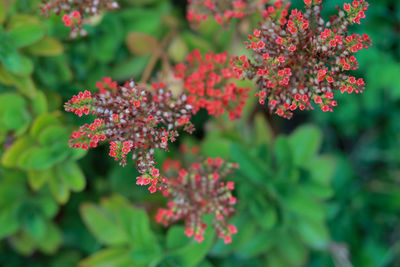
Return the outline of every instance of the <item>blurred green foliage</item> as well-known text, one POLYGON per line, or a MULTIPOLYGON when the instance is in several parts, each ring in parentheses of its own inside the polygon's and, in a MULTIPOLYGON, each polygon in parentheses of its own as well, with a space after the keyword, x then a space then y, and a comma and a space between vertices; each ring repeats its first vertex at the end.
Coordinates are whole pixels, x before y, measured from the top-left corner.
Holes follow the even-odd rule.
MULTIPOLYGON (((122 9, 95 17, 85 26, 89 33, 88 37, 68 41, 68 31, 58 17, 43 18, 39 16, 40 0, 2 0, 0 7, 0 266, 7 266, 137 266, 350 266, 379 267, 400 265, 400 85, 400 3, 394 0, 372 1, 363 25, 354 27, 354 32, 369 33, 375 46, 359 55, 360 68, 356 74, 366 80, 367 88, 363 95, 341 95, 334 113, 311 112, 297 114, 291 122, 269 116, 250 98, 242 119, 231 124, 226 118, 212 119, 200 112, 194 119, 197 130, 194 137, 181 137, 179 143, 200 145, 201 156, 226 157, 241 166, 232 178, 236 183, 235 193, 239 201, 236 215, 232 220, 239 230, 228 247, 217 240, 212 229, 208 228, 204 243, 199 244, 187 238, 179 224, 166 229, 153 221, 156 209, 165 203, 161 196, 154 196, 135 184, 136 171, 132 162, 123 168, 108 158, 105 146, 86 153, 68 148, 68 139, 73 127, 88 120, 62 113, 62 103, 78 91, 94 88, 96 81, 107 75, 121 82, 132 77, 139 81, 155 52, 161 50, 166 55, 155 65, 165 79, 169 79, 168 70, 171 65, 182 60, 194 47, 204 51, 228 51, 234 54, 244 54, 242 42, 254 26, 258 18, 236 22, 224 29, 212 22, 206 22, 196 31, 191 30, 185 20, 185 0, 120 0, 122 9)), ((161 165, 165 158, 179 158, 177 145, 169 152, 158 155, 161 165)), ((334 6, 346 1, 325 0, 326 14, 335 13, 334 6)), ((293 0, 294 7, 300 7, 302 0, 293 0)))

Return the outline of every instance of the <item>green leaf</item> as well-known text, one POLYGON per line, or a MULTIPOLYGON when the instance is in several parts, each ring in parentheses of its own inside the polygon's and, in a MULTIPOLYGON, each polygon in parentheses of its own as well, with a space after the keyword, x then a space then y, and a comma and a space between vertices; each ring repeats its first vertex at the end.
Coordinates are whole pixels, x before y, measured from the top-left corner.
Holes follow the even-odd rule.
POLYGON ((40 115, 45 113, 48 111, 47 100, 46 96, 42 91, 38 91, 36 95, 32 101, 33 110, 35 114, 36 115, 40 115))
POLYGON ((214 157, 229 158, 230 154, 230 146, 232 142, 224 138, 216 136, 217 137, 210 137, 205 140, 201 145, 201 147, 202 155, 206 157, 214 157))
POLYGON ((46 194, 41 194, 36 198, 34 202, 37 207, 40 208, 41 211, 44 216, 49 219, 54 217, 57 213, 59 210, 59 206, 58 204, 51 195, 46 192, 46 194))
POLYGON ((13 143, 11 147, 7 150, 5 152, 2 157, 2 164, 6 167, 16 167, 20 158, 22 153, 28 148, 32 146, 33 141, 32 139, 28 137, 24 137, 24 138, 19 139, 13 143))
POLYGON ((34 44, 29 46, 25 48, 25 51, 35 56, 55 56, 59 55, 63 53, 64 49, 61 43, 57 40, 50 37, 44 37, 44 38, 34 44))
POLYGON ((38 190, 48 181, 54 176, 53 169, 49 168, 50 169, 46 169, 39 171, 33 170, 29 170, 28 173, 28 181, 31 188, 36 191, 38 190))
POLYGON ((134 262, 131 257, 129 249, 125 247, 114 247, 110 248, 107 248, 93 254, 89 257, 79 262, 79 267, 127 267, 136 266, 139 267, 147 265, 141 265, 134 262))
POLYGON ((86 155, 88 151, 89 150, 79 149, 71 149, 70 154, 70 155, 69 159, 72 160, 76 160, 80 159, 86 155))
POLYGON ((325 215, 325 208, 323 204, 317 200, 313 198, 306 192, 302 188, 298 187, 289 191, 285 196, 282 196, 281 201, 284 206, 290 211, 295 214, 296 214, 300 217, 308 218, 320 221, 324 219, 325 215))
POLYGON ((92 204, 85 203, 81 205, 80 210, 81 217, 91 233, 95 236, 98 241, 106 245, 119 245, 126 244, 128 236, 121 228, 121 226, 116 224, 115 218, 113 218, 103 210, 92 204))
POLYGON ((289 231, 285 231, 276 236, 277 242, 277 248, 280 252, 281 255, 284 255, 286 261, 287 261, 293 266, 303 266, 306 264, 308 253, 306 246, 302 242, 296 234, 289 231))
POLYGON ((35 242, 33 239, 33 237, 26 232, 25 231, 21 231, 16 234, 10 237, 10 242, 13 248, 19 253, 26 256, 30 255, 34 252, 35 246, 35 242))
POLYGON ((4 94, 0 94, 0 110, 3 112, 8 109, 22 109, 26 107, 26 100, 21 96, 17 94, 13 93, 2 93, 4 94))
POLYGON ((257 226, 254 222, 254 220, 248 220, 252 217, 247 211, 243 210, 240 215, 232 219, 231 223, 235 225, 239 230, 237 234, 233 235, 232 239, 232 243, 227 246, 222 240, 218 240, 211 251, 212 255, 218 255, 219 257, 227 255, 231 253, 238 253, 247 244, 252 241, 257 234, 259 230, 257 226))
MULTIPOLYGON (((195 266, 201 262, 205 257, 210 249, 213 243, 214 232, 210 229, 206 229, 203 242, 199 243, 191 239, 187 245, 180 247, 176 249, 172 249, 165 257, 167 260, 171 261, 179 266, 195 266)), ((169 244, 172 246, 176 246, 180 243, 184 243, 183 238, 189 239, 184 233, 184 230, 181 226, 179 232, 177 229, 180 227, 177 226, 172 233, 168 233, 169 244), (171 237, 172 234, 179 236, 171 237), (179 238, 182 241, 178 241, 179 238)))
POLYGON ((10 130, 15 130, 19 132, 22 132, 26 130, 31 120, 30 115, 27 110, 26 103, 25 99, 21 96, 17 94, 11 93, 5 93, 0 95, 0 128, 5 131, 10 130))
POLYGON ((313 248, 322 250, 326 248, 329 242, 329 233, 327 227, 323 221, 319 221, 305 218, 300 218, 302 219, 297 220, 294 226, 294 230, 299 233, 303 241, 313 248))
POLYGON ((67 157, 69 153, 68 146, 64 144, 56 144, 51 147, 33 147, 25 152, 21 155, 21 159, 19 162, 19 166, 24 169, 28 169, 41 170, 46 169, 63 160, 67 157))
POLYGON ((13 85, 24 95, 32 99, 35 98, 35 97, 37 93, 37 89, 31 77, 27 76, 28 77, 18 77, 17 75, 13 75, 13 85))
POLYGON ((15 47, 19 48, 31 45, 37 42, 43 38, 45 33, 45 29, 43 25, 37 24, 18 24, 18 25, 9 29, 8 34, 9 36, 12 40, 15 47))
POLYGON ((269 267, 284 267, 282 266, 289 267, 293 267, 286 259, 286 254, 284 254, 282 255, 280 251, 276 249, 272 249, 266 258, 266 260, 265 265, 269 267))
POLYGON ((52 254, 56 253, 61 244, 62 240, 62 235, 60 231, 56 226, 56 225, 51 222, 47 222, 46 227, 46 232, 44 237, 44 241, 39 242, 38 245, 39 249, 43 252, 47 254, 52 254))
POLYGON ((250 203, 249 208, 250 213, 254 216, 254 218, 259 225, 260 225, 262 229, 266 230, 270 229, 276 224, 277 220, 277 216, 275 208, 269 203, 268 199, 266 199, 264 195, 260 194, 253 194, 253 197, 250 203))
POLYGON ((20 224, 17 218, 16 213, 16 206, 15 204, 10 206, 0 208, 0 240, 6 237, 15 233, 19 228, 20 224))
POLYGON ((111 70, 111 77, 119 81, 128 79, 131 77, 135 78, 139 78, 142 73, 143 73, 146 66, 149 60, 149 56, 136 56, 138 57, 129 58, 125 60, 123 60, 114 65, 112 69, 111 70))
POLYGON ((52 125, 59 124, 59 122, 57 118, 52 114, 46 113, 47 114, 43 114, 37 117, 35 121, 34 121, 30 130, 30 134, 33 138, 38 139, 41 132, 47 127, 52 125))
POLYGON ((1 83, 5 85, 10 86, 14 84, 14 81, 13 76, 10 72, 10 71, 6 69, 4 65, 0 62, 0 83, 1 83))
POLYGON ((0 32, 0 60, 9 71, 15 74, 23 75, 25 69, 24 65, 24 61, 22 57, 15 48, 11 38, 1 31, 0 32))
POLYGON ((68 186, 64 180, 60 178, 56 175, 54 175, 49 181, 50 190, 52 194, 58 203, 63 204, 65 204, 68 200, 70 196, 70 192, 68 186))
POLYGON ((0 25, 2 25, 3 24, 5 20, 7 15, 6 8, 4 3, 0 2, 0 25))
POLYGON ((237 172, 240 172, 244 176, 253 181, 259 183, 264 183, 271 178, 270 174, 263 163, 257 158, 250 154, 248 150, 243 147, 236 144, 231 145, 232 160, 239 164, 239 168, 237 172))
POLYGON ((276 139, 275 144, 275 153, 278 170, 277 180, 278 179, 282 181, 289 181, 289 178, 292 177, 292 173, 294 170, 294 165, 293 152, 289 144, 288 139, 284 136, 280 136, 276 139))
POLYGON ((19 132, 24 131, 28 128, 30 121, 31 120, 30 115, 26 109, 24 108, 20 108, 22 109, 8 109, 4 112, 3 117, 4 121, 5 129, 11 130, 15 130, 19 132))
POLYGON ((312 196, 319 199, 328 199, 328 198, 333 196, 334 192, 332 188, 328 185, 318 184, 311 181, 307 181, 307 182, 302 183, 302 188, 308 193, 312 196))
POLYGON ((184 61, 185 58, 189 51, 188 47, 184 40, 179 36, 176 36, 171 42, 168 48, 167 52, 170 58, 175 62, 180 62, 184 61))
POLYGON ((259 232, 255 232, 253 237, 247 242, 240 247, 237 252, 240 256, 241 257, 249 259, 263 254, 270 250, 271 248, 277 241, 274 234, 272 232, 268 231, 263 231, 259 232))
POLYGON ((30 14, 24 14, 20 13, 18 14, 14 14, 14 15, 10 17, 10 19, 7 24, 8 29, 14 28, 20 26, 20 25, 35 24, 39 24, 41 23, 39 18, 30 14))
POLYGON ((35 210, 31 209, 28 208, 23 211, 22 224, 26 231, 32 236, 35 241, 39 241, 40 240, 44 237, 46 229, 46 223, 43 217, 40 213, 35 210))
POLYGON ((186 246, 186 245, 190 243, 191 240, 186 236, 181 234, 184 232, 184 229, 180 226, 173 225, 175 226, 171 226, 168 230, 166 238, 166 245, 168 249, 175 249, 186 246))
POLYGON ((101 62, 109 62, 116 57, 115 56, 118 49, 122 44, 123 38, 123 34, 122 29, 124 28, 119 18, 112 14, 108 14, 103 17, 102 23, 98 26, 102 29, 96 34, 92 35, 90 46, 91 55, 96 59, 101 62))
POLYGON ((127 235, 128 241, 134 250, 146 250, 149 255, 151 253, 155 255, 159 253, 160 249, 154 233, 151 231, 149 219, 145 211, 141 209, 137 209, 132 207, 122 207, 119 212, 118 216, 118 220, 121 224, 122 228, 127 235))
POLYGON ((199 37, 199 36, 187 31, 187 32, 182 33, 181 36, 186 43, 188 44, 190 49, 188 50, 196 49, 196 48, 200 50, 202 52, 212 51, 213 49, 211 44, 207 41, 199 37))
POLYGON ((40 144, 44 146, 48 146, 59 143, 64 144, 68 144, 69 134, 66 128, 60 125, 52 125, 43 129, 38 137, 38 140, 40 144))
POLYGON ((318 151, 321 145, 322 139, 322 134, 320 130, 314 126, 304 126, 297 129, 294 133, 290 135, 289 140, 294 156, 294 161, 296 165, 301 166, 309 164, 310 161, 315 155, 318 151))
POLYGON ((309 168, 311 179, 316 182, 323 185, 330 185, 332 178, 334 172, 335 162, 332 157, 325 156, 321 157, 315 158, 310 162, 310 168, 309 168))
POLYGON ((75 162, 71 161, 67 161, 60 164, 59 163, 56 167, 56 171, 59 176, 63 179, 72 191, 74 191, 78 192, 83 190, 86 184, 86 181, 83 173, 79 167, 75 162))
POLYGON ((141 248, 143 249, 138 248, 140 249, 135 249, 131 252, 131 256, 132 258, 135 262, 149 265, 153 265, 153 264, 158 262, 161 258, 161 254, 160 251, 152 250, 146 249, 148 248, 141 248))
POLYGON ((257 114, 254 119, 255 139, 255 143, 259 145, 262 144, 271 144, 273 138, 273 134, 272 130, 265 117, 261 114, 257 114))

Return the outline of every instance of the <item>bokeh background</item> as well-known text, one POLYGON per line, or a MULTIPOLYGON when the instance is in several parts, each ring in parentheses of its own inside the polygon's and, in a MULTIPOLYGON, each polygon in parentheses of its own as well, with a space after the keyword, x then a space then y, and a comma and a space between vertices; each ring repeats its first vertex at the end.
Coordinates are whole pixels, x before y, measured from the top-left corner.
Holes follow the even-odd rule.
MULTIPOLYGON (((186 54, 194 49, 235 54, 245 53, 243 42, 257 24, 257 17, 251 17, 223 28, 211 21, 203 24, 196 30, 191 29, 185 19, 186 0, 120 0, 121 9, 92 18, 85 27, 89 33, 87 37, 68 40, 68 31, 59 17, 40 17, 40 0, 0 0, 0 266, 98 266, 111 267, 134 266, 267 266, 275 267, 298 266, 354 266, 371 267, 400 266, 400 2, 396 0, 371 0, 366 20, 350 29, 356 33, 368 33, 374 42, 373 47, 358 54, 360 69, 354 74, 365 79, 367 86, 363 95, 339 95, 338 106, 332 114, 319 111, 297 113, 291 121, 268 115, 255 99, 250 97, 242 119, 232 123, 225 117, 214 119, 199 111, 194 120, 197 130, 193 136, 182 135, 169 153, 158 153, 160 165, 168 159, 182 159, 179 147, 187 147, 189 151, 199 149, 200 155, 226 157, 242 166, 231 179, 236 182, 237 213, 232 220, 239 230, 230 245, 223 245, 209 226, 205 240, 201 245, 185 237, 181 224, 166 228, 154 222, 154 212, 166 202, 161 195, 150 195, 146 189, 135 185, 137 173, 132 162, 123 168, 109 158, 105 145, 86 153, 68 148, 67 142, 72 129, 88 120, 64 113, 62 104, 83 89, 94 90, 96 81, 109 76, 120 82, 133 78, 140 80, 146 67, 165 37, 171 33, 172 37, 162 49, 163 57, 156 63, 152 76, 174 81, 168 71, 172 65, 183 60, 186 54)), ((341 0, 324 0, 324 15, 337 13, 335 6, 346 2, 341 0)), ((293 0, 293 7, 301 7, 303 1, 293 0)), ((189 153, 183 160, 189 161, 196 156, 189 153)), ((179 84, 175 84, 174 90, 179 91, 179 84)))

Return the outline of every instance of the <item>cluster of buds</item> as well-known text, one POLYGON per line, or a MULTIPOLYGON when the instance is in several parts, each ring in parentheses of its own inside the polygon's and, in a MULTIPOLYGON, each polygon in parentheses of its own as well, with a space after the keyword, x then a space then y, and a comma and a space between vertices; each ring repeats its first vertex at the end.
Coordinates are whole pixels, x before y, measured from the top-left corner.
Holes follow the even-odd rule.
POLYGON ((118 3, 114 0, 50 0, 48 1, 43 1, 43 4, 41 8, 42 15, 47 17, 52 13, 58 15, 63 14, 62 20, 66 27, 71 27, 71 31, 70 35, 72 39, 79 35, 85 36, 87 33, 82 27, 82 23, 83 19, 87 16, 91 16, 96 15, 103 9, 112 10, 119 8, 118 3))
POLYGON ((175 77, 184 81, 183 87, 188 93, 188 104, 193 106, 193 112, 195 113, 201 108, 205 108, 210 115, 219 116, 227 111, 231 120, 241 117, 242 111, 248 97, 249 88, 238 87, 234 81, 238 78, 235 74, 231 65, 230 60, 226 52, 217 54, 212 53, 208 53, 203 56, 199 50, 195 50, 186 57, 187 63, 180 63, 175 66, 175 77))
POLYGON ((137 178, 136 184, 138 185, 142 185, 149 186, 148 189, 152 195, 154 193, 157 191, 162 191, 166 189, 168 180, 167 177, 164 176, 160 174, 159 169, 155 168, 152 169, 152 170, 145 175, 137 178))
POLYGON ((286 5, 280 0, 263 12, 264 21, 259 28, 254 30, 246 42, 246 49, 252 51, 252 59, 244 55, 236 58, 234 65, 234 70, 237 75, 249 79, 256 79, 259 91, 256 95, 259 99, 260 104, 268 103, 269 111, 285 118, 291 118, 295 109, 311 110, 313 102, 325 112, 332 111, 337 102, 333 100, 335 91, 362 93, 365 87, 364 81, 351 76, 345 72, 358 69, 358 63, 354 54, 360 50, 371 46, 371 41, 368 35, 349 34, 347 29, 349 25, 360 22, 360 19, 365 17, 365 12, 369 6, 365 0, 356 1, 344 5, 344 11, 338 6, 339 14, 330 18, 326 23, 321 16, 322 0, 305 0, 305 13, 294 8, 289 15, 290 2, 286 5))
POLYGON ((90 92, 86 90, 84 92, 80 92, 78 95, 74 95, 72 99, 71 99, 66 103, 68 103, 66 111, 71 112, 73 112, 80 117, 84 114, 88 115, 90 111, 90 107, 93 99, 92 96, 91 92, 90 92))
POLYGON ((203 220, 203 215, 210 214, 214 215, 213 226, 217 232, 218 236, 223 239, 226 244, 232 241, 232 234, 236 234, 237 230, 235 226, 227 223, 227 221, 235 211, 234 206, 237 202, 232 193, 234 189, 234 182, 231 181, 225 182, 226 177, 232 174, 234 168, 238 168, 237 164, 228 163, 219 158, 208 158, 204 162, 198 163, 193 163, 188 170, 180 169, 177 178, 168 180, 166 187, 163 193, 168 199, 167 208, 160 208, 156 215, 156 221, 166 226, 180 220, 184 220, 185 229, 185 234, 189 237, 194 236, 195 241, 202 242, 205 229, 207 226, 203 220))
POLYGON ((187 15, 187 19, 192 25, 196 25, 203 21, 208 20, 209 16, 214 17, 215 21, 220 24, 226 24, 232 19, 237 18, 239 19, 244 17, 257 11, 263 10, 264 6, 269 0, 201 0, 188 0, 189 4, 187 15))
POLYGON ((79 115, 92 113, 96 118, 94 123, 84 125, 72 134, 70 142, 71 147, 86 149, 90 147, 96 147, 98 142, 106 140, 110 142, 110 155, 122 165, 126 165, 126 157, 129 152, 133 152, 132 158, 136 163, 136 167, 140 173, 155 177, 154 167, 156 163, 153 156, 156 149, 168 150, 168 141, 174 141, 178 135, 177 129, 181 128, 190 133, 195 129, 189 120, 192 113, 191 106, 186 103, 187 97, 182 93, 177 99, 173 99, 171 91, 165 89, 163 84, 153 84, 153 90, 147 90, 138 85, 132 80, 121 86, 105 77, 102 82, 97 83, 100 92, 93 95, 86 91, 74 97, 65 104, 65 109, 79 115))

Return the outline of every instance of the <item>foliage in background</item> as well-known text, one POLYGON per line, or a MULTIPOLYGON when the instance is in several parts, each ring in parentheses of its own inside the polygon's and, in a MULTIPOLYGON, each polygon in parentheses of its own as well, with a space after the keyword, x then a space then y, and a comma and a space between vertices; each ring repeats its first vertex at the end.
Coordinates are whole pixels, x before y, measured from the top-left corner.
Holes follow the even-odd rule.
MULTIPOLYGON (((79 91, 96 87, 94 83, 107 75, 121 82, 132 78, 149 80, 152 67, 162 70, 156 76, 168 79, 178 92, 180 85, 168 71, 174 64, 183 61, 188 53, 197 47, 202 52, 212 51, 216 53, 227 50, 231 54, 244 54, 242 41, 255 26, 256 17, 231 22, 231 26, 223 28, 214 21, 201 22, 194 32, 185 20, 185 1, 128 0, 120 1, 121 9, 96 17, 85 26, 89 36, 70 41, 68 32, 59 17, 41 18, 39 8, 41 1, 9 0, 0 2, 0 157, 0 265, 11 266, 74 266, 162 266, 334 266, 398 266, 400 262, 400 227, 398 216, 400 209, 400 134, 400 80, 400 47, 399 42, 400 4, 393 0, 374 1, 367 14, 364 26, 356 29, 368 33, 374 41, 374 47, 359 54, 360 69, 353 75, 364 78, 367 86, 363 95, 338 97, 339 108, 333 113, 295 114, 296 120, 288 121, 270 117, 252 100, 244 107, 242 120, 232 123, 225 117, 211 119, 202 110, 193 118, 197 131, 194 137, 183 138, 180 142, 189 146, 200 145, 200 155, 214 157, 225 157, 240 164, 240 168, 232 178, 236 182, 234 194, 239 200, 238 211, 233 220, 239 230, 228 247, 216 239, 216 233, 206 231, 205 241, 199 244, 185 237, 183 226, 178 224, 167 229, 155 223, 154 217, 158 208, 165 204, 161 196, 150 197, 147 189, 136 186, 137 173, 132 163, 122 168, 106 156, 105 147, 100 147, 85 156, 67 148, 67 140, 73 124, 86 123, 85 118, 78 122, 71 116, 62 112, 61 103, 79 91), (296 129, 297 124, 313 123, 296 129)), ((324 16, 334 14, 336 5, 342 6, 345 1, 324 0, 324 16)), ((160 165, 169 158, 181 158, 179 147, 171 147, 171 152, 157 155, 160 165)), ((294 8, 303 6, 303 1, 293 1, 294 8)), ((243 81, 242 87, 251 86, 243 81)))

